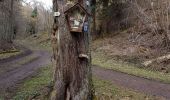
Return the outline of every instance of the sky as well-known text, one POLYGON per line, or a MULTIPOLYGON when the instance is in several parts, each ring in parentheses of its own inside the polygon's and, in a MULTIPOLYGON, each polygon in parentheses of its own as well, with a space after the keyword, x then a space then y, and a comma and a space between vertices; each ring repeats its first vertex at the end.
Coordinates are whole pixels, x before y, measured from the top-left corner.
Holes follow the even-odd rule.
POLYGON ((38 1, 43 2, 45 6, 50 7, 52 7, 52 0, 35 0, 38 1))
POLYGON ((27 3, 31 1, 38 1, 43 3, 45 7, 49 8, 52 7, 52 0, 25 0, 27 3))

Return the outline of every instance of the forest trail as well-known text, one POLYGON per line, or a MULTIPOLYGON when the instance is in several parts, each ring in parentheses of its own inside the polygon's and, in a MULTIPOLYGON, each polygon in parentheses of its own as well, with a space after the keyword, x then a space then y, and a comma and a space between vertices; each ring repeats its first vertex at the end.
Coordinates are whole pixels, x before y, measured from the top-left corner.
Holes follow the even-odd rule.
POLYGON ((143 78, 131 75, 130 75, 123 73, 115 71, 102 68, 95 66, 93 66, 93 74, 103 80, 109 81, 119 86, 124 87, 128 89, 130 89, 140 92, 150 95, 159 96, 167 98, 169 100, 170 98, 170 84, 167 84, 156 81, 143 78))
MULTIPOLYGON (((31 51, 32 53, 28 52, 27 52, 24 54, 25 56, 26 57, 28 53, 30 54, 28 55, 33 55, 37 56, 37 60, 36 58, 35 60, 31 62, 20 66, 4 73, 0 74, 0 94, 8 93, 13 92, 13 88, 15 91, 16 86, 22 82, 22 80, 23 80, 32 76, 36 74, 35 72, 41 67, 42 67, 49 64, 50 62, 50 56, 49 52, 45 51, 38 50, 36 51, 31 51)), ((8 59, 4 60, 7 62, 0 62, 0 66, 1 64, 5 65, 3 64, 9 64, 7 63, 14 62, 12 63, 18 62, 22 59, 24 59, 24 56, 17 56, 17 58, 15 59, 11 58, 8 62, 8 59), (12 59, 14 60, 11 60, 12 59)))
MULTIPOLYGON (((93 71, 93 75, 96 76, 101 79, 104 80, 112 82, 112 83, 122 87, 130 89, 141 92, 147 94, 153 95, 160 96, 170 99, 170 84, 166 84, 156 81, 146 79, 130 75, 124 73, 118 72, 111 70, 109 70, 95 66, 94 65, 92 69, 93 71)), ((50 59, 50 53, 46 51, 36 50, 38 51, 32 51, 32 53, 30 53, 38 56, 38 59, 35 60, 22 66, 17 68, 10 71, 8 71, 2 74, 0 74, 0 88, 1 92, 0 93, 12 91, 10 90, 15 89, 15 86, 23 80, 35 74, 36 71, 40 68, 51 63, 50 59)), ((20 60, 18 59, 14 60, 14 59, 12 60, 16 62, 20 60)), ((5 62, 8 63, 8 62, 9 61, 5 62)), ((3 64, 5 63, 4 61, 3 64)))

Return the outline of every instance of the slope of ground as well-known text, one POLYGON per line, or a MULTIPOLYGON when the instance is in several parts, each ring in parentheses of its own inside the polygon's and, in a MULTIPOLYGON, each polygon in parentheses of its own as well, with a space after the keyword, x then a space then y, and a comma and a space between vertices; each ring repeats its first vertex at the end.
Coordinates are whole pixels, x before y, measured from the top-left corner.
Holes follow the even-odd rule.
MULTIPOLYGON (((21 82, 26 78, 30 77, 31 76, 41 67, 50 63, 49 59, 50 57, 48 53, 49 52, 41 51, 34 51, 33 55, 37 55, 36 56, 35 60, 34 58, 29 60, 29 62, 24 62, 22 63, 21 59, 19 59, 14 61, 13 63, 21 62, 20 63, 19 65, 18 63, 18 65, 14 67, 13 64, 11 65, 9 65, 9 62, 5 63, 9 66, 7 66, 8 70, 5 71, 0 74, 0 90, 1 90, 0 92, 1 96, 6 97, 4 98, 9 99, 7 98, 11 96, 8 96, 8 92, 10 95, 10 92, 14 92, 15 88, 16 85, 21 82)), ((22 58, 22 59, 26 59, 27 58, 22 58)), ((6 65, 4 64, 3 64, 4 66, 6 65)))
MULTIPOLYGON (((138 45, 136 44, 137 42, 132 42, 129 36, 131 36, 131 35, 128 31, 124 31, 120 33, 119 33, 115 36, 107 36, 103 38, 95 40, 92 44, 92 62, 94 65, 98 65, 105 68, 115 70, 134 75, 151 79, 162 81, 168 83, 170 83, 170 77, 169 79, 170 74, 168 72, 169 69, 167 68, 169 63, 168 61, 162 62, 157 63, 147 67, 143 66, 143 62, 153 59, 155 59, 159 57, 160 56, 168 54, 168 51, 164 48, 149 48, 151 47, 146 45, 153 45, 152 43, 156 37, 152 39, 151 37, 150 39, 151 43, 147 41, 141 43, 147 43, 144 45, 138 45), (161 50, 162 50, 162 52, 158 52, 161 50)), ((149 38, 148 34, 144 34, 144 35, 137 37, 139 38, 144 37, 144 38, 149 40, 149 38)), ((137 41, 139 39, 135 40, 137 41)))
MULTIPOLYGON (((123 86, 117 85, 120 84, 116 82, 113 85, 112 82, 114 82, 110 80, 111 79, 110 77, 108 81, 106 77, 106 79, 101 79, 104 77, 101 77, 98 73, 102 72, 106 73, 105 72, 103 69, 99 71, 98 68, 94 67, 93 69, 94 73, 93 79, 94 83, 94 86, 96 91, 94 100, 125 100, 147 100, 166 100, 162 97, 156 96, 152 96, 144 93, 134 92, 133 90, 125 88, 123 86)), ((43 98, 43 100, 48 100, 47 96, 49 95, 48 93, 50 90, 50 86, 49 86, 52 79, 52 67, 50 66, 42 68, 41 69, 36 77, 35 75, 33 78, 27 79, 19 89, 16 94, 16 96, 12 97, 16 100, 23 99, 33 99, 38 100, 43 98)), ((115 78, 115 80, 118 80, 118 78, 115 78)), ((106 76, 105 74, 104 76, 106 76)), ((124 84, 123 82, 122 84, 124 84)))
POLYGON ((160 81, 166 83, 170 83, 170 75, 169 73, 165 73, 161 72, 148 70, 143 68, 139 65, 126 62, 120 61, 115 60, 114 57, 107 56, 105 53, 95 52, 92 53, 93 60, 92 58, 92 63, 93 65, 97 65, 104 68, 109 69, 115 70, 118 71, 129 74, 134 75, 139 77, 143 77, 148 79, 160 81))
MULTIPOLYGON (((42 98, 40 94, 50 95, 48 94, 49 90, 49 83, 51 82, 52 72, 52 67, 40 68, 42 67, 49 64, 51 59, 50 56, 49 51, 42 51, 43 47, 39 46, 42 43, 34 41, 37 43, 37 44, 32 44, 31 40, 35 38, 31 38, 29 39, 24 41, 23 44, 27 42, 26 46, 30 47, 36 45, 38 46, 36 48, 37 49, 33 49, 33 54, 37 54, 38 55, 38 59, 36 59, 19 67, 9 71, 1 75, 0 76, 0 83, 2 88, 0 88, 6 92, 7 93, 4 97, 10 98, 14 98, 14 100, 18 100, 26 98, 42 98), (14 91, 16 92, 16 95, 14 95, 14 91), (38 43, 40 43, 39 45, 37 45, 38 43), (37 69, 41 69, 40 71, 37 69), (15 90, 17 89, 17 93, 15 90), (38 74, 33 74, 36 73, 38 74)), ((141 100, 149 100, 147 99, 156 100, 164 100, 165 95, 161 95, 162 97, 158 97, 160 96, 159 94, 163 93, 164 90, 169 91, 167 87, 161 87, 164 89, 160 90, 157 90, 156 94, 155 93, 155 92, 148 94, 147 86, 143 86, 144 91, 140 91, 140 88, 136 88, 137 85, 138 87, 138 83, 134 83, 133 87, 129 87, 128 84, 131 84, 129 81, 126 82, 120 79, 122 78, 118 77, 111 77, 109 78, 108 76, 113 74, 113 75, 118 73, 113 71, 107 71, 104 69, 98 70, 100 69, 95 67, 93 68, 94 78, 94 85, 96 90, 96 100, 97 100, 97 98, 114 99, 120 99, 141 100), (117 85, 121 81, 121 84, 127 84, 123 86, 117 85), (102 75, 97 73, 103 73, 103 77, 102 75), (157 96, 152 96, 150 95, 155 95, 157 96), (116 80, 120 80, 120 81, 116 81, 116 80), (105 75, 108 74, 110 75, 105 75), (140 92, 135 92, 138 91, 140 92)), ((121 73, 117 72, 123 76, 125 75, 127 80, 132 80, 134 76, 129 75, 121 73)), ((152 82, 156 84, 155 87, 159 87, 158 83, 159 84, 164 85, 159 82, 150 80, 147 80, 152 83, 152 82)), ((140 82, 145 81, 145 79, 141 78, 139 78, 140 82)), ((49 47, 48 40, 45 44, 49 47)), ((34 48, 35 48, 35 47, 31 47, 34 48)))
POLYGON ((98 52, 105 53, 106 55, 114 57, 114 59, 119 60, 121 60, 127 62, 135 63, 140 64, 141 62, 156 58, 163 55, 168 54, 168 49, 159 46, 159 44, 163 43, 158 39, 161 37, 157 36, 151 36, 153 35, 149 33, 141 34, 133 34, 130 30, 132 29, 130 29, 117 33, 117 35, 112 35, 106 36, 102 38, 95 40, 92 44, 92 51, 94 52, 98 52))
POLYGON ((15 40, 16 42, 22 45, 22 44, 33 50, 37 50, 41 49, 50 51, 52 49, 51 46, 50 38, 49 34, 45 33, 43 33, 39 34, 41 33, 33 35, 32 35, 26 38, 22 38, 15 40))
POLYGON ((4 52, 6 52, 15 51, 16 49, 15 45, 13 43, 0 40, 0 54, 4 52))

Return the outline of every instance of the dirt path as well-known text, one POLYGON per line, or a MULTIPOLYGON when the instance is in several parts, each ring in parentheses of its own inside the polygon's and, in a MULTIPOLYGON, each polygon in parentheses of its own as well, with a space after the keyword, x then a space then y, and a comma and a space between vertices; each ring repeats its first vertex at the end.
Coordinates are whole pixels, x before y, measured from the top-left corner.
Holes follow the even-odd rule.
POLYGON ((166 84, 151 80, 149 80, 147 79, 134 76, 123 73, 110 70, 109 70, 102 68, 94 66, 93 69, 93 74, 98 77, 104 80, 106 80, 112 82, 112 83, 117 85, 123 87, 135 90, 149 95, 154 95, 164 97, 168 99, 169 100, 170 100, 170 84, 166 84))
POLYGON ((0 59, 0 64, 2 64, 8 62, 14 61, 20 59, 33 53, 30 49, 28 49, 25 47, 21 45, 17 45, 16 47, 21 49, 19 50, 22 50, 22 53, 19 54, 8 58, 2 59, 0 59))
MULTIPOLYGON (((35 51, 31 54, 36 55, 40 58, 30 63, 24 65, 15 69, 11 70, 0 75, 0 94, 9 93, 11 90, 12 92, 13 87, 14 89, 16 85, 26 78, 30 77, 31 75, 35 74, 35 73, 39 68, 44 66, 50 63, 50 54, 48 52, 44 51, 35 51)), ((21 60, 18 60, 22 58, 19 57, 18 59, 14 60, 16 62, 21 60)), ((3 64, 5 63, 4 61, 3 64)))
MULTIPOLYGON (((94 66, 93 67, 93 74, 98 77, 104 80, 106 80, 112 82, 112 83, 120 86, 123 87, 131 89, 148 94, 152 95, 161 96, 170 99, 170 84, 166 84, 155 81, 142 78, 126 74, 119 72, 114 71, 94 66)), ((41 67, 50 63, 50 54, 46 51, 42 51, 38 50, 40 51, 33 51, 32 55, 33 54, 35 54, 40 58, 32 62, 17 68, 0 75, 0 93, 5 91, 9 91, 19 83, 26 78, 30 77, 32 75, 41 67)), ((19 61, 19 59, 13 59, 13 61, 19 61)), ((5 63, 4 61, 3 63, 5 63)), ((7 61, 6 63, 8 63, 7 61)))

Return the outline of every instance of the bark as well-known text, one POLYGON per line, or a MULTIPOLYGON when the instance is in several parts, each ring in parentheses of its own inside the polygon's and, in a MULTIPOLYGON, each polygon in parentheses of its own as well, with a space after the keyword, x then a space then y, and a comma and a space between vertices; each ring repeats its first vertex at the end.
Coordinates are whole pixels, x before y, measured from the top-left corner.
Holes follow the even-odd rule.
MULTIPOLYGON (((53 31, 52 35, 54 35, 52 41, 58 40, 56 41, 58 42, 53 42, 53 54, 56 62, 54 68, 55 68, 54 79, 54 85, 53 90, 51 94, 51 100, 92 100, 93 89, 92 82, 91 61, 90 51, 89 49, 90 31, 87 33, 70 33, 64 14, 66 1, 64 0, 53 0, 54 7, 54 11, 58 11, 61 13, 60 17, 56 18, 55 16, 54 20, 53 31), (89 59, 88 59, 82 58, 84 59, 79 58, 79 54, 83 54, 81 53, 89 55, 89 59)), ((83 0, 84 3, 87 0, 83 0)))
POLYGON ((96 30, 96 0, 92 0, 92 7, 93 21, 93 27, 92 25, 93 32, 92 30, 93 33, 93 39, 95 39, 97 35, 96 30))

